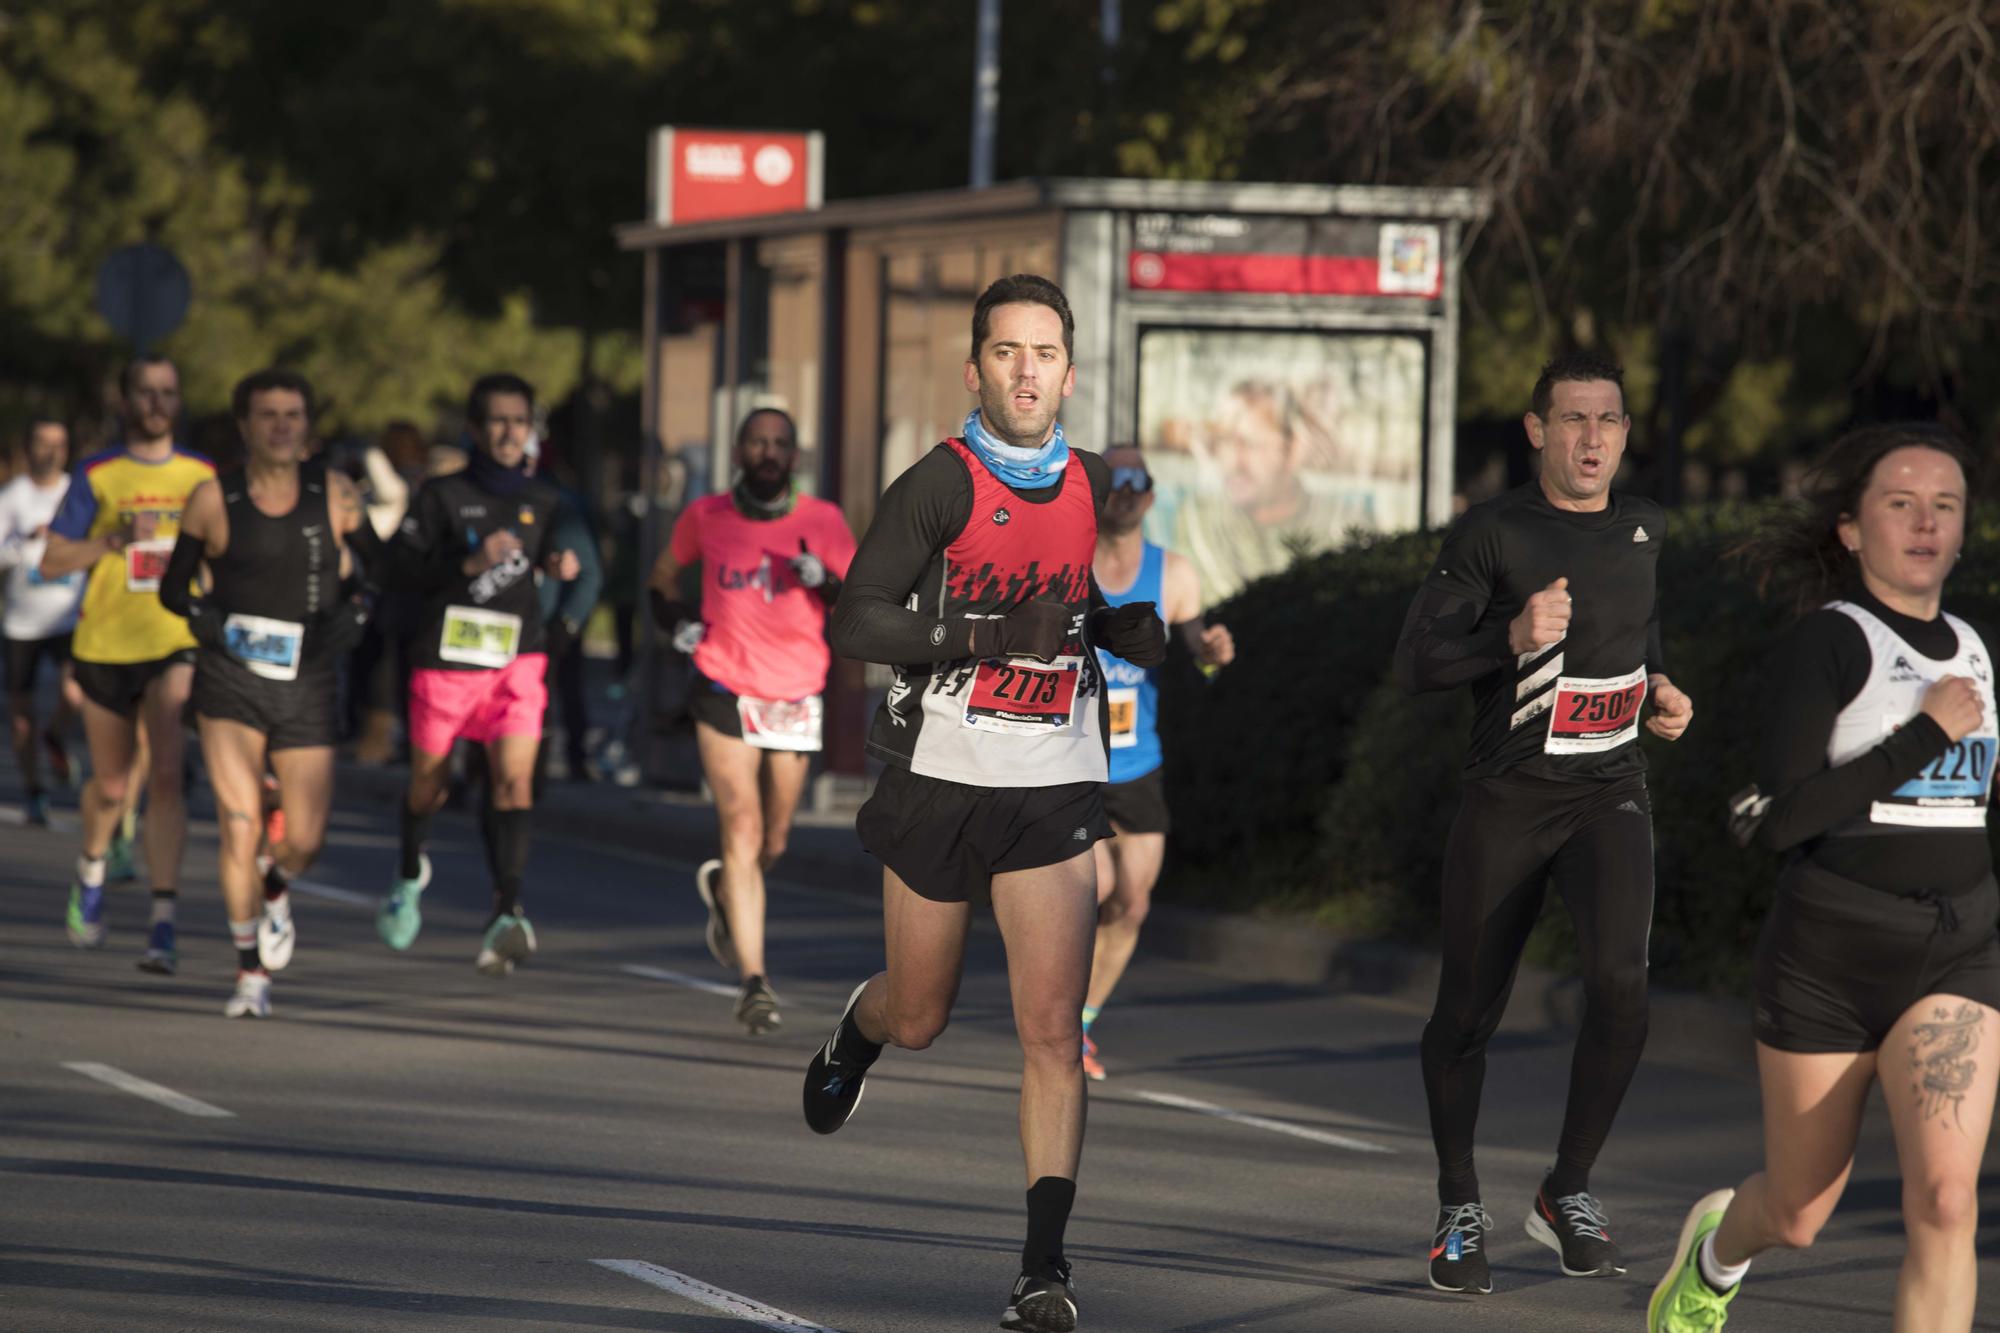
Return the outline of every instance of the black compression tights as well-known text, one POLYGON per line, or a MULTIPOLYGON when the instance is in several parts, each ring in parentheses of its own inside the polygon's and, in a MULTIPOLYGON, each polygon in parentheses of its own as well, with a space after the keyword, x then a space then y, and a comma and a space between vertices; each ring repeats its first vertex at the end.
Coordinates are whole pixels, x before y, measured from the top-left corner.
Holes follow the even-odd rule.
POLYGON ((1571 913, 1582 957, 1586 1012, 1574 1053, 1552 1193, 1582 1191, 1639 1061, 1647 1030, 1647 957, 1653 894, 1650 810, 1642 780, 1566 786, 1526 778, 1469 781, 1446 847, 1442 909, 1443 960, 1437 1003, 1422 1035, 1421 1058, 1444 1203, 1466 1202, 1479 1196, 1472 1151, 1488 1042, 1502 1018, 1521 954, 1551 882, 1571 913))

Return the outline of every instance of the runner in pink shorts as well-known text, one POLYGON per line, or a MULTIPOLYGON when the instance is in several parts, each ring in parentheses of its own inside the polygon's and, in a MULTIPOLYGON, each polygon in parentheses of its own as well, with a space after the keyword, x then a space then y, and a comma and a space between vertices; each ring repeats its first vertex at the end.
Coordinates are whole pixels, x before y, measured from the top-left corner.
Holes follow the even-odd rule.
POLYGON ((721 836, 721 856, 699 866, 695 884, 709 912, 707 943, 718 963, 738 974, 740 989, 734 1016, 756 1037, 780 1026, 779 1002, 766 977, 764 876, 783 852, 813 754, 821 748, 822 701, 831 659, 824 626, 857 545, 838 506, 797 491, 793 477, 799 444, 790 415, 769 407, 753 410, 740 424, 734 453, 740 479, 728 493, 702 497, 684 508, 649 580, 655 620, 696 667, 687 697, 705 777, 714 796, 721 836), (699 606, 680 601, 681 574, 700 566, 699 606))
POLYGON ((402 582, 424 596, 425 616, 413 642, 410 699, 411 776, 402 811, 400 865, 376 918, 379 933, 393 949, 408 950, 421 929, 420 897, 433 875, 424 847, 432 817, 447 795, 451 751, 460 738, 485 747, 490 777, 489 814, 482 825, 493 882, 493 907, 475 965, 488 976, 504 977, 536 950, 536 935, 519 901, 528 856, 534 772, 546 705, 544 630, 536 589, 538 577, 575 578, 579 561, 575 552, 554 547, 559 494, 554 486, 533 476, 526 456, 533 427, 533 389, 517 376, 498 373, 475 382, 467 409, 476 448, 465 471, 431 480, 420 491, 395 541, 397 566, 402 582))

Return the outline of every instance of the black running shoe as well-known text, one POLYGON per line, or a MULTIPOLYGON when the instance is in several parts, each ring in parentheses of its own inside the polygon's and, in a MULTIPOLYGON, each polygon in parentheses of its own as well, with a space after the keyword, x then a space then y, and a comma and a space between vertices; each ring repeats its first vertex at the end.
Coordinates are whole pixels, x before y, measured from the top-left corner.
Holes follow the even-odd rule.
POLYGON ((1039 1333, 1070 1333, 1078 1327, 1076 1295, 1069 1266, 1063 1263, 1056 1278, 1048 1279, 1032 1277, 1024 1273, 1017 1280, 999 1325, 1003 1329, 1035 1330, 1039 1333))
POLYGON ((1429 1283, 1435 1289, 1446 1292, 1488 1294, 1492 1289, 1489 1266, 1483 1247, 1484 1237, 1492 1226, 1490 1217, 1477 1201, 1453 1206, 1441 1206, 1429 1257, 1429 1283))
POLYGON ((743 1024, 751 1036, 763 1036, 781 1026, 782 1019, 778 1009, 777 997, 763 976, 753 976, 743 983, 734 1012, 736 1019, 743 1024))
MULTIPOLYGON (((855 988, 832 1034, 810 1063, 804 1083, 803 1100, 806 1122, 818 1134, 832 1134, 845 1124, 862 1097, 866 1071, 880 1054, 880 1048, 864 1059, 855 1059, 839 1052, 842 1034, 849 1029, 851 1016, 860 995, 866 986, 866 981, 855 988)), ((864 1040, 855 1032, 855 1044, 864 1040)))
POLYGON ((1581 1277, 1622 1274, 1626 1272, 1619 1249, 1608 1233, 1608 1217, 1598 1199, 1586 1192, 1549 1199, 1545 1181, 1525 1222, 1526 1234, 1559 1253, 1561 1270, 1566 1276, 1581 1277))

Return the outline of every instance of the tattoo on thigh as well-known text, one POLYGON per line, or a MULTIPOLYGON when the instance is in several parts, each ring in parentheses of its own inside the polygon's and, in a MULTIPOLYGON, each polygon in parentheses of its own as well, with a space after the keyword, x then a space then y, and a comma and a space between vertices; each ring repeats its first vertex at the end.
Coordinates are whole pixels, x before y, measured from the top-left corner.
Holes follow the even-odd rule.
POLYGON ((1955 1011, 1944 1004, 1934 1008, 1931 1020, 1916 1025, 1911 1046, 1914 1087, 1925 1120, 1949 1115, 1957 1125, 1962 1104, 1977 1079, 1977 1067, 1973 1055, 1979 1043, 1983 1010, 1970 1002, 1958 1005, 1955 1011))
POLYGON ((254 822, 250 814, 244 811, 231 808, 224 811, 226 818, 232 823, 239 823, 249 824, 254 822))

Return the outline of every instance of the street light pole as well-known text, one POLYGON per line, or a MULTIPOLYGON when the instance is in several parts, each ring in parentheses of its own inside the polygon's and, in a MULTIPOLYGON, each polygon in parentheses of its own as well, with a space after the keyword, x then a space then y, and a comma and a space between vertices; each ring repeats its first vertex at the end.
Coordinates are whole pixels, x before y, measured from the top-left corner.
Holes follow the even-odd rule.
POLYGON ((971 146, 971 186, 983 189, 993 183, 995 134, 1000 76, 1000 0, 979 0, 971 146))

